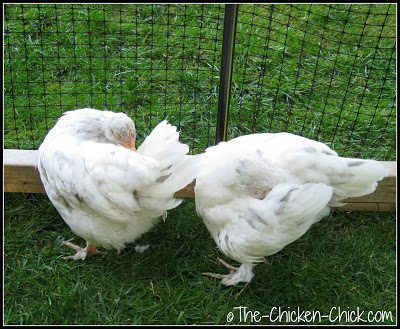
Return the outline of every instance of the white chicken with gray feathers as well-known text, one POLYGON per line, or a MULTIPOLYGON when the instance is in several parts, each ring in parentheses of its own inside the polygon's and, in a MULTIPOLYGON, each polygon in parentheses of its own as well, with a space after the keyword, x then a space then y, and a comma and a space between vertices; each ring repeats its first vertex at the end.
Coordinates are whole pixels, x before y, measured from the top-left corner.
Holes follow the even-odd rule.
POLYGON ((274 254, 306 233, 312 224, 329 214, 330 207, 342 206, 345 198, 362 196, 374 192, 378 181, 387 176, 387 170, 379 162, 372 160, 364 160, 340 157, 325 144, 289 133, 262 133, 238 137, 209 148, 202 156, 196 180, 195 191, 196 209, 219 248, 225 255, 241 263, 239 268, 233 267, 221 259, 217 259, 231 272, 227 274, 203 273, 222 280, 223 285, 235 285, 240 282, 250 282, 254 275, 253 270, 256 264, 264 261, 266 257, 274 254))
POLYGON ((102 255, 97 246, 121 251, 127 243, 132 242, 153 227, 160 217, 166 216, 167 211, 179 205, 182 201, 174 198, 174 194, 192 181, 195 176, 195 157, 187 155, 189 150, 188 146, 179 142, 179 134, 175 127, 164 121, 158 124, 136 151, 135 144, 136 134, 134 122, 126 114, 85 108, 66 112, 49 132, 38 150, 37 164, 44 187, 49 198, 64 220, 75 234, 87 241, 85 249, 65 240, 64 245, 76 250, 76 254, 64 257, 64 259, 83 260, 89 255, 102 255))

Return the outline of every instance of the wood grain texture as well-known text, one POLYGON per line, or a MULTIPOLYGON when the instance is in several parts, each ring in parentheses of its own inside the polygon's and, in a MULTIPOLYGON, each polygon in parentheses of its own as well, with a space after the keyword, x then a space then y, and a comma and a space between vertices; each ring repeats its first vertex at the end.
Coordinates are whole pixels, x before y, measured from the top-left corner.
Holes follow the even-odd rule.
MULTIPOLYGON (((35 162, 36 150, 19 150, 8 149, 3 150, 4 162, 4 192, 34 193, 46 193, 41 182, 39 173, 35 166, 35 162)), ((335 210, 341 211, 393 211, 396 207, 396 184, 397 166, 396 162, 381 161, 388 169, 390 175, 378 183, 378 187, 374 193, 362 197, 354 198, 345 199, 346 205, 335 210)), ((195 180, 183 189, 175 193, 175 196, 181 198, 194 198, 194 190, 195 180)))
POLYGON ((396 203, 380 203, 372 202, 368 203, 356 202, 351 202, 353 203, 348 203, 345 205, 341 207, 336 208, 333 210, 342 212, 344 211, 348 212, 353 211, 372 211, 387 212, 394 211, 396 208, 396 203))

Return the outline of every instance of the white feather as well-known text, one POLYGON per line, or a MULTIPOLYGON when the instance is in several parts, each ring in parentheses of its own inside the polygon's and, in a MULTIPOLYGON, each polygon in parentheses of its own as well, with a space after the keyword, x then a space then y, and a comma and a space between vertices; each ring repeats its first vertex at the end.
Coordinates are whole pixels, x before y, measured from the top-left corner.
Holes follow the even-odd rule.
POLYGON ((157 190, 160 185, 159 180, 166 175, 174 174, 168 166, 178 165, 186 159, 187 146, 179 142, 179 135, 174 127, 165 122, 159 125, 144 142, 137 152, 129 150, 108 139, 106 131, 113 125, 113 129, 124 126, 134 127, 132 120, 123 114, 91 109, 83 109, 67 112, 48 134, 38 151, 37 164, 47 195, 74 233, 93 244, 107 248, 122 249, 126 243, 133 241, 153 227, 159 217, 165 216, 166 211, 179 205, 180 201, 173 198, 174 193, 179 190, 181 185, 191 183, 196 171, 185 168, 189 172, 186 176, 187 181, 168 185, 169 190, 162 186, 164 194, 140 196, 142 191, 157 190))
POLYGON ((264 258, 277 252, 306 233, 311 225, 329 213, 329 207, 339 205, 341 201, 349 197, 361 196, 370 193, 376 188, 377 182, 388 174, 382 165, 376 161, 341 158, 325 144, 292 134, 286 133, 270 134, 266 133, 243 136, 207 149, 201 160, 195 188, 196 208, 221 251, 228 256, 243 264, 236 273, 232 274, 222 282, 228 285, 251 280, 253 264, 261 262, 264 258))

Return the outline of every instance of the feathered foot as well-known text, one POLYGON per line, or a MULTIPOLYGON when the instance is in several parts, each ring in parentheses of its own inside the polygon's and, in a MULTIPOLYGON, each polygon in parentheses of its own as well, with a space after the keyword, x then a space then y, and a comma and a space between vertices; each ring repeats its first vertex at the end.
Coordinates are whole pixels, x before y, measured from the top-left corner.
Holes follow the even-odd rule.
POLYGON ((254 275, 252 271, 255 265, 251 264, 243 264, 238 268, 231 265, 226 262, 222 258, 217 258, 220 263, 230 271, 230 274, 219 274, 206 272, 201 274, 219 279, 221 279, 221 283, 227 286, 234 285, 240 282, 250 282, 254 275))
POLYGON ((63 241, 62 243, 63 245, 76 251, 75 255, 62 256, 59 258, 66 260, 85 260, 86 257, 94 255, 99 256, 103 256, 107 253, 97 250, 96 246, 87 242, 87 244, 85 248, 83 248, 68 241, 63 241))

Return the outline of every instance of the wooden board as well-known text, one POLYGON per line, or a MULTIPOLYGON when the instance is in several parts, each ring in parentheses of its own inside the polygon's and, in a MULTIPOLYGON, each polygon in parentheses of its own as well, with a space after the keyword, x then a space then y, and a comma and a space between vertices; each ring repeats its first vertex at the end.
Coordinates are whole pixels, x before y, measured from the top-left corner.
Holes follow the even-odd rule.
MULTIPOLYGON (((11 192, 34 193, 45 193, 38 171, 35 167, 35 162, 36 150, 19 150, 7 149, 3 150, 4 162, 4 192, 11 192)), ((340 211, 391 211, 395 209, 396 205, 396 181, 397 169, 396 162, 382 161, 383 164, 388 168, 389 176, 382 180, 374 193, 358 198, 349 198, 346 205, 336 209, 340 211)), ((194 198, 194 186, 195 182, 193 182, 174 195, 181 198, 194 198)))
POLYGON ((372 211, 387 212, 394 211, 396 208, 396 203, 384 203, 380 202, 380 203, 375 202, 366 203, 358 202, 354 202, 352 203, 348 203, 345 205, 341 207, 335 208, 334 210, 342 212, 345 211, 372 211))
POLYGON ((3 151, 4 175, 4 191, 7 192, 40 193, 45 193, 44 187, 43 187, 38 170, 35 167, 35 158, 37 151, 33 150, 17 150, 7 149, 3 151))

